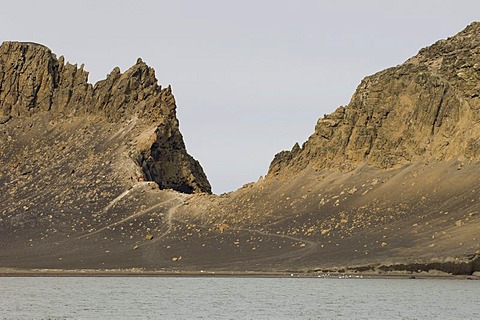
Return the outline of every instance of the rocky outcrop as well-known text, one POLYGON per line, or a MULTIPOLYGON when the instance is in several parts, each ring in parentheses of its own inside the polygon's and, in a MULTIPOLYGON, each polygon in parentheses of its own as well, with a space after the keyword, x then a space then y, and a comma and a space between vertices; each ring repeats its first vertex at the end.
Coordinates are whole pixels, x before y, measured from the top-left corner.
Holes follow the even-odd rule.
MULTIPOLYGON (((159 185, 161 189, 167 189, 175 184, 175 190, 186 193, 201 192, 201 191, 211 193, 210 185, 199 163, 185 152, 185 144, 178 128, 178 122, 174 121, 174 123, 168 122, 161 123, 156 129, 154 142, 149 149, 141 151, 138 161, 142 168, 147 180, 155 181, 159 185)), ((162 98, 166 105, 174 105, 174 99, 169 87, 164 93, 162 98)))
POLYGON ((1 59, 0 194, 0 267, 59 269, 111 269, 232 271, 305 272, 313 271, 395 273, 417 276, 451 273, 478 277, 480 257, 480 198, 480 165, 477 144, 478 139, 477 54, 480 24, 473 24, 456 36, 425 49, 402 65, 378 73, 363 80, 348 105, 319 120, 314 133, 307 142, 277 155, 270 168, 269 178, 250 183, 235 192, 220 195, 186 194, 157 188, 171 188, 188 193, 210 189, 199 163, 187 154, 175 114, 175 100, 169 87, 162 89, 157 85, 153 70, 140 60, 123 74, 117 68, 104 80, 93 86, 87 83, 85 71, 55 58, 46 47, 30 44, 7 43, 1 47, 1 59), (135 179, 142 175, 156 183, 135 179))
POLYGON ((296 172, 308 167, 319 169, 349 170, 365 163, 380 168, 392 168, 421 159, 474 161, 479 159, 480 117, 480 72, 480 23, 473 23, 457 35, 446 40, 442 40, 424 49, 403 64, 380 72, 366 78, 361 82, 348 105, 340 107, 331 114, 319 119, 313 133, 301 148, 295 147, 290 151, 284 151, 276 155, 269 168, 269 176, 296 172))
POLYGON ((176 116, 176 104, 170 87, 162 88, 158 85, 154 70, 148 66, 139 58, 134 66, 122 74, 118 67, 114 68, 107 78, 93 85, 88 82, 88 74, 82 65, 78 67, 69 63, 62 57, 58 58, 45 46, 33 43, 5 42, 0 47, 0 124, 4 124, 16 117, 29 117, 44 112, 54 119, 62 120, 70 117, 95 115, 106 119, 113 124, 137 119, 156 126, 155 138, 131 156, 142 168, 147 179, 155 181, 162 188, 169 188, 184 192, 211 192, 211 187, 199 163, 187 153, 176 116))
POLYGON ((474 253, 470 255, 466 256, 461 259, 457 258, 456 259, 452 258, 446 259, 446 261, 440 261, 425 263, 396 264, 384 266, 379 266, 378 269, 384 271, 389 272, 396 271, 419 272, 428 272, 432 270, 440 271, 454 275, 471 275, 480 270, 480 257, 474 253))

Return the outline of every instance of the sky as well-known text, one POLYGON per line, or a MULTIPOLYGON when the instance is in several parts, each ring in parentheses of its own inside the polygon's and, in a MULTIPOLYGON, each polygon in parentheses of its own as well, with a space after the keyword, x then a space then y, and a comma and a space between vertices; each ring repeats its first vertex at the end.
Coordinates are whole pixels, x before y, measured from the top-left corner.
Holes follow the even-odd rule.
POLYGON ((0 14, 0 40, 32 41, 46 45, 58 56, 63 55, 71 63, 83 63, 90 74, 89 81, 93 83, 104 78, 117 65, 125 72, 140 57, 155 70, 160 86, 171 85, 177 102, 177 114, 188 152, 200 162, 216 194, 232 191, 265 175, 275 154, 283 150, 289 150, 296 142, 303 143, 313 132, 317 119, 348 103, 356 87, 364 77, 386 68, 400 64, 426 46, 455 34, 472 22, 480 20, 480 1, 460 0, 345 1, 283 0, 230 1, 224 0, 156 0, 140 0, 24 1, 19 0, 2 2, 0 14))

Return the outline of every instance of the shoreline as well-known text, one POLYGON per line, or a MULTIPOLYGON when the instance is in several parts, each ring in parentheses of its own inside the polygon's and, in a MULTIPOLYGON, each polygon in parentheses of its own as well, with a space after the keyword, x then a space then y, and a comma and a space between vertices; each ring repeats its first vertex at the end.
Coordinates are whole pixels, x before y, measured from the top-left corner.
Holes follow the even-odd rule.
POLYGON ((446 273, 428 272, 413 273, 397 272, 325 272, 319 271, 311 272, 289 271, 228 271, 222 270, 218 271, 206 270, 195 271, 177 270, 154 270, 132 269, 36 269, 0 268, 0 278, 5 277, 206 277, 261 278, 312 278, 335 279, 435 279, 480 280, 480 276, 476 275, 454 275, 446 273))

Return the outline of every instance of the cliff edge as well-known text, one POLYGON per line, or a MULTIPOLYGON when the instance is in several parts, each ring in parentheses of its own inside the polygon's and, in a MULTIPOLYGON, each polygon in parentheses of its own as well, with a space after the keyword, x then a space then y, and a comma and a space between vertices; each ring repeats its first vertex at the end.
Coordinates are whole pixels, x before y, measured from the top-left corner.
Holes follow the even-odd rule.
POLYGON ((140 60, 123 74, 116 68, 102 81, 90 86, 85 71, 55 58, 47 48, 36 44, 4 43, 0 51, 0 217, 0 267, 115 270, 152 271, 216 271, 319 272, 355 272, 441 275, 447 273, 480 277, 480 161, 479 142, 480 134, 480 23, 474 23, 456 35, 426 48, 402 64, 367 77, 360 83, 349 104, 318 120, 315 131, 305 143, 275 156, 266 178, 246 185, 237 191, 217 196, 208 194, 210 187, 198 163, 187 154, 175 114, 175 102, 170 87, 163 89, 158 86, 153 71, 140 60))
POLYGON ((30 118, 40 115, 46 115, 52 121, 62 121, 74 118, 93 116, 104 119, 110 124, 120 124, 133 121, 155 128, 140 135, 140 141, 130 154, 131 158, 141 169, 142 179, 154 181, 163 189, 172 189, 186 193, 201 192, 211 193, 211 187, 200 164, 187 153, 176 115, 176 103, 170 86, 163 88, 158 85, 154 70, 148 66, 139 58, 134 66, 122 74, 118 67, 114 68, 107 78, 93 85, 88 82, 88 73, 84 69, 83 63, 80 67, 67 63, 62 55, 59 59, 45 46, 33 43, 5 42, 0 47, 0 124, 7 126, 11 120, 30 118))
POLYGON ((276 155, 269 168, 269 176, 282 175, 300 171, 308 167, 318 170, 325 169, 333 169, 343 171, 351 170, 365 163, 378 168, 394 168, 423 159, 432 159, 440 161, 456 159, 467 162, 479 160, 480 116, 480 54, 478 50, 480 43, 480 23, 475 22, 453 37, 440 41, 424 49, 401 65, 381 71, 362 80, 348 105, 340 107, 330 114, 318 120, 314 132, 302 146, 295 145, 291 151, 283 151, 276 155))

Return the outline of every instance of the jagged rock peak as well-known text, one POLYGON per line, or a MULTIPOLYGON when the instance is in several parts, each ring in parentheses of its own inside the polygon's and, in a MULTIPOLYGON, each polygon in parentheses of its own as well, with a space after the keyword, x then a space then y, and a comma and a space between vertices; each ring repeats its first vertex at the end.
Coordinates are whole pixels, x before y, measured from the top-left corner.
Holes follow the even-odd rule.
POLYGON ((350 170, 364 164, 382 168, 390 168, 410 163, 418 159, 433 159, 439 161, 458 159, 462 161, 480 161, 480 82, 480 23, 475 22, 453 37, 439 41, 424 49, 401 65, 381 71, 362 80, 348 105, 337 108, 333 113, 318 120, 314 133, 303 145, 300 150, 284 151, 276 155, 269 168, 269 176, 294 172, 310 167, 317 169, 350 170))
POLYGON ((55 57, 47 47, 33 43, 13 42, 4 42, 0 47, 0 116, 8 118, 14 115, 18 115, 29 114, 32 109, 46 111, 50 109, 52 102, 52 96, 57 83, 56 75, 57 61, 55 57))
POLYGON ((88 81, 88 73, 84 69, 83 63, 80 68, 65 61, 63 55, 58 59, 48 48, 42 45, 28 42, 4 42, 0 47, 0 102, 0 113, 3 117, 22 116, 28 116, 40 111, 50 111, 54 114, 68 115, 91 114, 103 113, 109 120, 114 122, 135 115, 142 117, 149 118, 153 121, 175 112, 175 102, 169 91, 163 89, 158 85, 154 70, 146 64, 139 58, 135 65, 122 74, 118 67, 114 68, 107 78, 98 82, 93 87, 88 81), (167 99, 164 95, 171 96, 167 99))
POLYGON ((17 117, 27 117, 41 113, 48 113, 50 118, 63 119, 74 116, 95 115, 104 118, 110 122, 115 123, 135 118, 145 125, 156 127, 155 133, 148 146, 140 150, 136 150, 137 154, 132 156, 148 179, 156 182, 163 189, 169 188, 188 193, 197 192, 211 192, 211 187, 199 163, 187 153, 176 115, 176 103, 170 86, 162 89, 155 76, 155 71, 139 58, 134 65, 123 73, 116 67, 102 80, 93 85, 88 82, 88 75, 83 64, 79 67, 66 62, 64 57, 57 58, 47 47, 38 44, 18 42, 4 42, 0 47, 0 126, 17 117))

